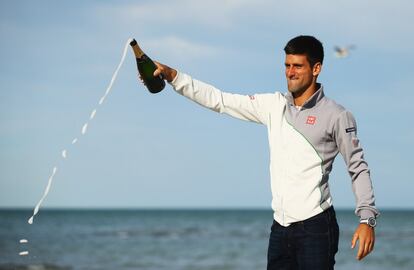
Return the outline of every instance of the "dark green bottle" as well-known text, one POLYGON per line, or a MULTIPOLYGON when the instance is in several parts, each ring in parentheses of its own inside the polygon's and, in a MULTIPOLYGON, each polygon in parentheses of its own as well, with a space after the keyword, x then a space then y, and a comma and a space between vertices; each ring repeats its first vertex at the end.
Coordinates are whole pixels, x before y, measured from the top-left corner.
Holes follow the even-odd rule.
POLYGON ((154 63, 141 49, 134 38, 130 43, 136 58, 138 70, 140 75, 146 86, 148 90, 152 93, 157 93, 163 90, 165 86, 165 82, 161 75, 154 78, 153 74, 157 67, 154 63))

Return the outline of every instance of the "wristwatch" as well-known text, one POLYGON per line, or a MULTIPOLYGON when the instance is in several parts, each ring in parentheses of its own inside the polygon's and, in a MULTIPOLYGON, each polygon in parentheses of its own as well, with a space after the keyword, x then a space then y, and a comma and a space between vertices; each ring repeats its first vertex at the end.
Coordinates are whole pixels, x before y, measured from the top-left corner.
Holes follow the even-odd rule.
POLYGON ((377 222, 375 218, 373 217, 371 217, 367 219, 362 219, 360 220, 360 224, 366 224, 373 228, 376 227, 377 222))

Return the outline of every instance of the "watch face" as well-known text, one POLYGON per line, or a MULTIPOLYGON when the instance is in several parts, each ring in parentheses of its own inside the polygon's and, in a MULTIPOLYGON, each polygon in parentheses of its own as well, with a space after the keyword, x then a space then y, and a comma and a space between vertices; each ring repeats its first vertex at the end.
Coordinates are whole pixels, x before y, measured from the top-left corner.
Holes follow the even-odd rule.
POLYGON ((374 218, 369 218, 368 221, 368 225, 372 226, 370 227, 375 227, 376 225, 376 219, 374 218))

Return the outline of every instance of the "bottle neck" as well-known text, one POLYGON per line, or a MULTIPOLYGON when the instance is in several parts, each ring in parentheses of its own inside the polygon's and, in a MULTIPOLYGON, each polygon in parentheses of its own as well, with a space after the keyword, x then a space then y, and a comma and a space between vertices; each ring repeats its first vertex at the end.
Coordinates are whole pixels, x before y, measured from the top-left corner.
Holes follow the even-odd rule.
POLYGON ((134 44, 132 47, 134 54, 136 58, 140 59, 145 55, 141 48, 137 45, 139 44, 134 44))
POLYGON ((149 57, 145 54, 141 55, 141 57, 138 57, 136 54, 136 59, 137 63, 142 63, 147 62, 148 58, 149 57))

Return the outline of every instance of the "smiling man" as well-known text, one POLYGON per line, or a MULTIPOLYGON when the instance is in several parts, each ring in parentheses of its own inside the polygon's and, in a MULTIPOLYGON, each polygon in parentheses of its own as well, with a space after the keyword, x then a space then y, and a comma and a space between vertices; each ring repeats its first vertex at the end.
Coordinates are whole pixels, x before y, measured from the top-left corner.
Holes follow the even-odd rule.
POLYGON ((356 123, 352 113, 325 96, 323 86, 316 81, 322 69, 324 53, 322 43, 312 36, 298 36, 289 41, 285 47, 285 72, 288 91, 285 95, 279 92, 265 94, 243 95, 226 93, 212 86, 194 79, 188 75, 159 63, 154 75, 162 74, 178 93, 214 111, 227 114, 243 120, 256 122, 267 126, 270 151, 270 167, 273 219, 269 240, 267 269, 333 269, 338 248, 339 231, 328 182, 334 160, 339 152, 344 157, 352 182, 352 186, 356 199, 356 214, 360 220, 351 242, 352 249, 359 240, 357 259, 362 259, 373 250, 375 239, 374 229, 378 212, 375 206, 375 200, 368 166, 363 157, 363 151, 358 140, 356 123))

